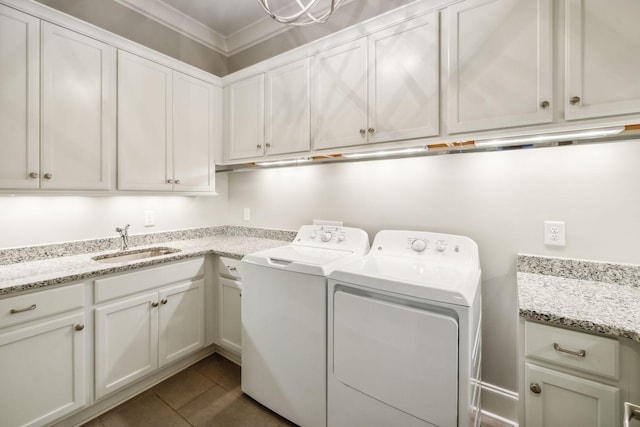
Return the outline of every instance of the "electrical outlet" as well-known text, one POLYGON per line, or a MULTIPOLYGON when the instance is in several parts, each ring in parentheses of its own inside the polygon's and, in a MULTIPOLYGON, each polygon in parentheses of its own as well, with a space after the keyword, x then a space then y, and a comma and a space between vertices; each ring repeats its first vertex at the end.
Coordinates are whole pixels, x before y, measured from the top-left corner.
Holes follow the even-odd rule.
POLYGON ((243 209, 243 220, 246 221, 250 221, 251 215, 251 213, 250 208, 247 207, 243 209))
POLYGON ((151 227, 155 226, 155 211, 151 210, 145 210, 144 213, 144 226, 147 227, 151 227))
POLYGON ((561 221, 544 221, 544 244, 551 246, 565 246, 565 222, 561 221))

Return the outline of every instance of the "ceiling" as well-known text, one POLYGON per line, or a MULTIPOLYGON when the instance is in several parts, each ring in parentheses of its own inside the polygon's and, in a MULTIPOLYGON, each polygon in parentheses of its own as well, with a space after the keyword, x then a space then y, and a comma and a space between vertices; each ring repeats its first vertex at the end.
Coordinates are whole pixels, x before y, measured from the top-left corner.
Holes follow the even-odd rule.
MULTIPOLYGON (((257 0, 114 0, 148 17, 227 56, 229 56, 294 27, 287 26, 276 22, 267 15, 257 0)), ((290 14, 299 10, 294 0, 269 0, 269 4, 279 13, 290 14)), ((362 3, 358 6, 363 9, 381 7, 377 4, 386 0, 344 0, 344 4, 356 1, 362 3)), ((320 0, 320 2, 328 5, 330 0, 320 0)), ((300 0, 306 4, 309 0, 300 0)))

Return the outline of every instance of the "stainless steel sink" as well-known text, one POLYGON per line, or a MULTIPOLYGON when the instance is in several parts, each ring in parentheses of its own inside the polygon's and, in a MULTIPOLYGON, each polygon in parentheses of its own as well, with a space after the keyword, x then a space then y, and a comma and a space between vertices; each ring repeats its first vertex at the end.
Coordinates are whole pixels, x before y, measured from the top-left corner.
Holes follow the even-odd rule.
POLYGON ((153 248, 131 250, 92 257, 93 260, 105 263, 119 263, 155 257, 180 252, 180 249, 176 249, 165 247, 155 247, 153 248))

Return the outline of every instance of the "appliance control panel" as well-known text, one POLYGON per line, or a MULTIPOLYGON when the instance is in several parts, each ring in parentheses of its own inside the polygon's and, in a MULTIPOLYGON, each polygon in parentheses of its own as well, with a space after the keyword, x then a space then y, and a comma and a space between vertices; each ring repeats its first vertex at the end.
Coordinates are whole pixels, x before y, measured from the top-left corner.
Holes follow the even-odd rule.
POLYGON ((367 233, 360 229, 350 227, 305 225, 300 228, 292 244, 313 247, 343 250, 347 250, 360 253, 366 253, 369 248, 369 242, 367 233))
POLYGON ((467 237, 447 234, 428 232, 396 230, 382 230, 376 236, 372 245, 370 256, 394 256, 432 258, 442 261, 460 262, 473 258, 478 259, 478 251, 476 243, 467 237))

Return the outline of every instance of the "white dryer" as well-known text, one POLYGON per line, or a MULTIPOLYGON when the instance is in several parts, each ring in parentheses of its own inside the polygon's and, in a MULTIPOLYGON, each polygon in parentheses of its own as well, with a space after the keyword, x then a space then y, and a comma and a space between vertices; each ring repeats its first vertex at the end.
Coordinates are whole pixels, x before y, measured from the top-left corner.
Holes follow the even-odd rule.
POLYGON ((328 301, 328 427, 366 427, 413 426, 464 427, 479 426, 480 393, 481 309, 480 283, 481 275, 477 245, 467 237, 415 231, 381 231, 376 236, 368 255, 335 270, 329 275, 328 301))
POLYGON ((305 427, 326 427, 327 285, 327 275, 335 268, 365 254, 369 248, 368 235, 363 230, 345 227, 302 226, 292 244, 247 255, 242 260, 243 273, 242 312, 242 390, 257 401, 298 425, 305 427))

